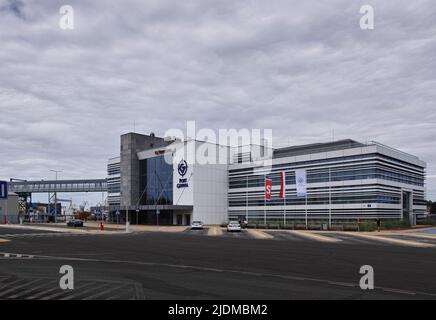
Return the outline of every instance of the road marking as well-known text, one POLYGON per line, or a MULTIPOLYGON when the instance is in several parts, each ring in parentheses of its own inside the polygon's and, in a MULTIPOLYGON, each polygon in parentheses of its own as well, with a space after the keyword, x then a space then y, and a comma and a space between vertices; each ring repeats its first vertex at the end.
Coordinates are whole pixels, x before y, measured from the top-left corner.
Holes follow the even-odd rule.
POLYGON ((20 289, 29 285, 37 282, 41 280, 40 279, 36 279, 30 282, 25 282, 24 284, 17 286, 11 288, 5 291, 0 292, 0 297, 3 297, 7 295, 8 293, 16 291, 18 289, 20 289))
POLYGON ((320 242, 333 243, 341 242, 343 240, 335 238, 324 236, 321 235, 310 231, 290 230, 283 230, 286 232, 295 235, 303 237, 307 239, 318 241, 320 242))
POLYGON ((223 233, 222 229, 220 227, 214 226, 210 226, 212 227, 209 227, 207 234, 209 236, 221 236, 223 233))
MULTIPOLYGON (((60 289, 57 283, 53 288, 48 288, 47 290, 33 294, 32 296, 25 298, 29 300, 40 299, 42 298, 51 292, 60 290, 60 289)), ((82 288, 88 287, 92 285, 94 283, 86 283, 86 284, 82 286, 75 289, 75 290, 79 290, 82 288)), ((58 295, 57 293, 56 295, 58 295)))
POLYGON ((405 240, 393 238, 384 237, 379 235, 379 236, 367 234, 364 234, 356 232, 350 232, 346 235, 351 235, 357 237, 383 242, 400 245, 414 247, 427 248, 431 248, 436 246, 436 245, 428 243, 417 242, 415 241, 405 240))
POLYGON ((72 291, 67 290, 53 294, 52 295, 41 298, 41 300, 49 300, 54 298, 57 296, 70 292, 74 292, 74 294, 69 295, 61 299, 74 299, 81 295, 85 294, 85 298, 88 292, 93 292, 91 291, 97 290, 97 291, 107 286, 109 284, 105 283, 96 285, 96 283, 92 283, 92 287, 82 291, 78 291, 77 289, 71 290, 72 291))
POLYGON ((162 226, 157 229, 157 231, 164 232, 173 232, 177 233, 179 232, 183 232, 189 228, 185 226, 162 226))
POLYGON ((416 295, 416 293, 414 292, 404 290, 396 289, 384 288, 381 290, 388 292, 397 293, 407 295, 416 295))
MULTIPOLYGON (((341 282, 329 280, 299 276, 266 273, 228 269, 224 269, 187 265, 182 265, 139 261, 119 260, 112 260, 88 258, 75 258, 67 257, 45 256, 39 256, 39 258, 43 258, 49 260, 76 261, 98 262, 105 263, 126 264, 139 265, 153 267, 163 267, 186 270, 187 269, 196 271, 209 272, 229 273, 248 276, 261 277, 269 277, 287 280, 298 281, 308 281, 332 285, 350 287, 357 287, 356 283, 341 282)), ((375 289, 389 291, 397 293, 411 295, 409 294, 428 296, 433 298, 436 297, 436 293, 432 293, 415 291, 410 291, 399 289, 380 287, 376 286, 375 289)))
POLYGON ((138 283, 135 283, 134 285, 135 289, 135 293, 137 301, 138 300, 145 300, 145 296, 143 291, 143 287, 142 284, 138 283))
MULTIPOLYGON (((436 240, 436 235, 427 234, 417 233, 392 233, 388 235, 393 235, 407 236, 419 238, 431 240, 436 240)), ((389 234, 385 234, 387 235, 389 234)))
POLYGON ((0 285, 0 290, 2 290, 4 288, 8 287, 13 284, 19 282, 21 282, 22 279, 17 279, 9 283, 2 283, 1 287, 0 285))
POLYGON ((247 233, 251 236, 256 239, 273 239, 274 237, 272 235, 262 231, 258 230, 251 229, 247 229, 247 233))
MULTIPOLYGON (((125 288, 129 288, 129 286, 128 284, 124 284, 117 287, 109 287, 108 289, 101 291, 100 291, 94 294, 86 296, 87 297, 83 299, 85 300, 92 300, 105 295, 116 290, 121 290, 125 288)), ((113 284, 107 284, 107 286, 111 286, 113 284)))
POLYGON ((19 293, 18 293, 14 295, 7 297, 7 299, 15 299, 24 296, 28 295, 28 294, 45 287, 47 286, 45 279, 38 279, 44 282, 42 284, 37 286, 33 286, 29 289, 23 291, 22 289, 19 293))
POLYGON ((8 253, 0 252, 0 258, 4 258, 17 259, 15 258, 22 259, 30 259, 35 257, 32 255, 22 254, 12 253, 8 253))

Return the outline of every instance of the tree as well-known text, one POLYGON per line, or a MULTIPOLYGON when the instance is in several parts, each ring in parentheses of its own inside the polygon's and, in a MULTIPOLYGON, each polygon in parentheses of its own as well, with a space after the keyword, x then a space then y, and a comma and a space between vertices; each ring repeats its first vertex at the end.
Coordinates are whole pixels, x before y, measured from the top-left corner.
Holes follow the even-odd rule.
POLYGON ((429 210, 430 214, 436 214, 436 202, 428 201, 427 202, 427 206, 429 210))

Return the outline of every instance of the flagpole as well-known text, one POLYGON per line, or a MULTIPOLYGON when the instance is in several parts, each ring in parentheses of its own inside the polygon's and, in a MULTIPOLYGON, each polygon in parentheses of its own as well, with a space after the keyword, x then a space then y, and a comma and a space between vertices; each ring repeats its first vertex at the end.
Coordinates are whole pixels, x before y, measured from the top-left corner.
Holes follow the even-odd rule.
MULTIPOLYGON (((266 226, 266 191, 265 189, 264 199, 264 223, 266 226)), ((266 189, 266 175, 265 173, 264 180, 265 187, 266 189)))
POLYGON ((284 214, 284 225, 286 225, 286 174, 284 170, 282 174, 283 175, 282 179, 283 187, 283 192, 284 214))
POLYGON ((286 225, 286 190, 284 190, 284 225, 286 225))
POLYGON ((246 190, 247 188, 246 193, 246 221, 248 225, 248 176, 247 174, 246 181, 246 190))
POLYGON ((307 195, 307 191, 306 189, 305 202, 305 217, 306 231, 308 228, 308 202, 307 195))
POLYGON ((332 215, 332 204, 331 187, 331 166, 329 169, 329 229, 331 229, 332 215))

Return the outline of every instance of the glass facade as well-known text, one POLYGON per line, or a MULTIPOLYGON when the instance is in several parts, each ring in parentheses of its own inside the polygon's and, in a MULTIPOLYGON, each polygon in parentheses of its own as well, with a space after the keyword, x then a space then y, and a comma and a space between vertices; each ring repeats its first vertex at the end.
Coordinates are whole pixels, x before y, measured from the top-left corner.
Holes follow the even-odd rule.
POLYGON ((168 164, 165 160, 163 156, 160 156, 140 161, 140 205, 169 205, 173 204, 173 169, 172 164, 168 164))
MULTIPOLYGON (((367 168, 361 166, 338 168, 332 169, 330 173, 327 169, 317 170, 308 170, 307 175, 307 183, 313 183, 357 180, 374 179, 380 179, 403 183, 418 186, 424 186, 424 178, 423 174, 415 174, 402 170, 395 170, 381 165, 378 165, 367 168)), ((262 175, 254 175, 247 177, 229 177, 229 188, 231 189, 251 187, 263 187, 265 177, 262 175)), ((286 181, 287 185, 291 185, 295 184, 295 176, 294 172, 286 172, 286 181)), ((270 174, 267 177, 273 180, 273 184, 278 184, 280 180, 280 173, 270 174)))
POLYGON ((272 222, 284 223, 287 219, 305 219, 306 213, 310 219, 322 219, 330 215, 333 219, 367 218, 381 217, 386 218, 400 218, 407 207, 416 214, 425 214, 424 186, 425 182, 425 167, 380 154, 371 153, 352 156, 337 157, 300 161, 294 162, 292 156, 289 162, 273 164, 271 168, 263 169, 260 165, 247 166, 243 168, 236 167, 229 169, 229 177, 228 208, 229 219, 237 219, 242 216, 246 220, 263 223, 272 222), (297 197, 295 170, 302 168, 306 169, 307 175, 307 197, 297 197), (285 172, 287 185, 285 199, 279 197, 280 172, 285 172), (265 178, 271 179, 275 187, 272 191, 270 200, 265 201, 265 178), (402 188, 410 190, 409 199, 402 196, 402 188))

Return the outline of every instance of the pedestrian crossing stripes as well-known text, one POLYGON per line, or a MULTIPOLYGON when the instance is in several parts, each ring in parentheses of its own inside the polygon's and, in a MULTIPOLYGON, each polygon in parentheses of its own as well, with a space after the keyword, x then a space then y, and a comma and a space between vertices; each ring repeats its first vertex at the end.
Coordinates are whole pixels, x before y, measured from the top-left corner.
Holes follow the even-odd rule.
POLYGON ((0 299, 17 300, 144 300, 144 295, 142 285, 134 282, 107 281, 103 280, 85 279, 80 279, 76 281, 74 290, 61 290, 59 284, 59 280, 54 278, 28 277, 23 278, 14 276, 0 277, 0 299))

